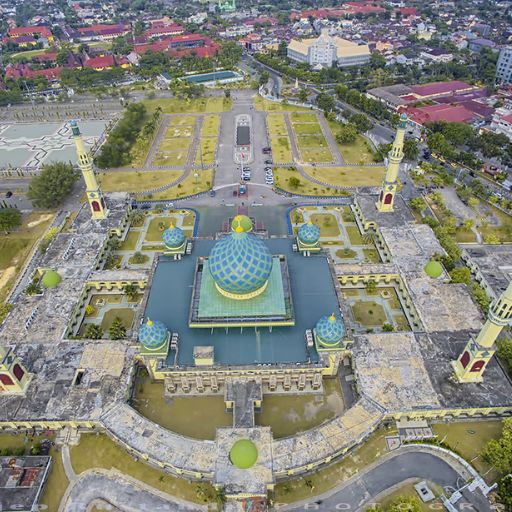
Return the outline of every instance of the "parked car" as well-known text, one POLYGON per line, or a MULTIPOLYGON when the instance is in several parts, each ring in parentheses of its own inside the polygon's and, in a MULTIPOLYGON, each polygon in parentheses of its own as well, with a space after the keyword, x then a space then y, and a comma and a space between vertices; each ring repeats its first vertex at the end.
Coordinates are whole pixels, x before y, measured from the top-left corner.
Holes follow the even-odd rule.
POLYGON ((13 193, 12 191, 8 191, 7 193, 6 191, 5 197, 8 198, 12 197, 13 193))
POLYGON ((273 163, 274 162, 270 159, 268 159, 263 162, 268 165, 272 165, 273 163))

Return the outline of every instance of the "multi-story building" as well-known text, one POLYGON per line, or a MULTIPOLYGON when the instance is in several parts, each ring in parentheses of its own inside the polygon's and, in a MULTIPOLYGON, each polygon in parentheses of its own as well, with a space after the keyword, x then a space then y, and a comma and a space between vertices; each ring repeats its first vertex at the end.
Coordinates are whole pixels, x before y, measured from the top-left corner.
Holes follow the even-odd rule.
POLYGON ((329 67, 335 65, 343 67, 363 65, 370 61, 370 51, 367 44, 360 45, 351 41, 338 37, 331 37, 324 33, 317 38, 300 40, 296 39, 292 39, 288 46, 288 57, 298 62, 306 62, 313 67, 329 67))
POLYGON ((502 84, 507 84, 512 83, 512 47, 509 46, 502 49, 499 56, 496 69, 496 82, 502 84))

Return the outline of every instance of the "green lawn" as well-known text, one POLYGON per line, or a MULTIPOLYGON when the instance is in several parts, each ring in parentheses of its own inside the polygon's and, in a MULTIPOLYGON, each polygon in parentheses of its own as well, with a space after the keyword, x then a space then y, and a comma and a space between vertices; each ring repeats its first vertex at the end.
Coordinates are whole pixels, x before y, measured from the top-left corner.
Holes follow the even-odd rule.
MULTIPOLYGON (((359 134, 357 137, 355 142, 351 144, 338 144, 339 149, 346 163, 363 165, 373 163, 373 158, 374 152, 371 143, 363 136, 359 134)), ((332 132, 335 137, 342 127, 336 122, 329 121, 328 123, 332 132)))
POLYGON ((145 255, 142 255, 143 261, 135 263, 137 262, 133 261, 134 257, 133 256, 128 259, 128 262, 129 264, 138 265, 146 263, 149 259, 149 256, 145 255))
POLYGON ((292 124, 293 129, 297 136, 304 135, 314 135, 323 134, 319 123, 308 123, 306 124, 292 124))
POLYGON ((198 145, 195 161, 195 165, 200 165, 202 160, 203 165, 212 165, 215 161, 215 157, 218 138, 216 137, 210 137, 208 138, 201 138, 200 143, 200 148, 198 145))
POLYGON ((293 162, 293 157, 290 142, 288 137, 271 137, 270 142, 272 149, 272 153, 273 161, 278 164, 284 163, 288 163, 293 162))
POLYGON ((364 256, 367 261, 371 263, 379 263, 381 260, 378 251, 375 249, 363 249, 364 256))
POLYGON ((331 185, 342 187, 372 187, 380 185, 386 173, 386 168, 381 166, 361 167, 352 166, 348 167, 304 167, 305 172, 318 180, 331 185))
POLYGON ((275 113, 267 115, 267 124, 270 137, 281 136, 288 136, 288 131, 284 116, 284 114, 275 113))
POLYGON ((297 137, 298 145, 301 150, 305 148, 323 148, 327 147, 327 142, 323 135, 304 135, 297 137))
POLYGON ((176 224, 176 216, 168 216, 164 217, 156 217, 151 220, 145 235, 145 242, 161 242, 163 233, 169 226, 172 223, 176 224))
POLYGON ((351 193, 347 191, 333 189, 329 187, 325 187, 304 179, 294 168, 276 168, 274 170, 275 185, 283 190, 294 194, 320 196, 337 196, 335 195, 346 196, 351 195, 351 193), (292 176, 299 180, 299 186, 293 189, 289 184, 289 180, 292 176))
POLYGON ((112 309, 106 312, 102 318, 101 327, 104 332, 107 333, 112 323, 116 317, 120 318, 124 327, 128 330, 132 327, 134 316, 134 309, 130 308, 115 308, 117 309, 112 309))
POLYGON ((183 171, 175 170, 165 170, 161 171, 117 171, 105 172, 98 174, 98 180, 101 187, 105 192, 140 192, 151 189, 157 188, 175 181, 183 174, 183 171))
POLYGON ((301 112, 307 112, 311 110, 303 107, 292 105, 285 103, 280 103, 267 100, 258 95, 255 98, 254 103, 256 110, 262 111, 273 112, 281 112, 285 111, 294 112, 294 111, 301 112))
POLYGON ((195 172, 191 172, 182 182, 161 192, 154 194, 142 196, 143 199, 166 200, 170 200, 206 191, 212 187, 214 174, 212 169, 206 169, 201 171, 197 171, 199 175, 197 179, 194 176, 195 172))
POLYGON ((318 123, 318 120, 316 114, 312 112, 306 113, 296 112, 291 113, 291 118, 292 122, 305 123, 318 123))
POLYGON ((127 234, 125 239, 121 244, 119 251, 133 251, 136 249, 137 243, 139 239, 140 233, 139 231, 132 231, 130 230, 127 234))
POLYGON ((357 253, 353 250, 349 248, 343 248, 345 249, 340 249, 335 252, 335 254, 338 258, 347 259, 351 259, 356 257, 357 253))
POLYGON ((350 306, 354 315, 354 319, 362 325, 370 328, 380 326, 388 321, 383 307, 375 302, 371 301, 359 301, 350 306))
POLYGON ((69 482, 65 473, 61 456, 61 448, 54 446, 50 450, 50 455, 53 457, 51 470, 44 488, 40 504, 47 507, 47 512, 57 512, 59 508, 60 502, 68 486, 69 482))
POLYGON ((77 474, 96 467, 108 469, 113 468, 138 480, 156 489, 189 501, 200 503, 204 502, 198 496, 197 489, 199 485, 210 496, 212 501, 215 494, 211 484, 192 482, 169 475, 133 458, 117 444, 105 435, 87 434, 82 434, 79 445, 71 447, 70 451, 73 468, 77 474))
POLYGON ((340 236, 340 231, 339 226, 335 216, 331 214, 312 214, 310 217, 311 221, 319 227, 321 233, 321 237, 326 237, 330 238, 340 236))
POLYGON ((201 130, 201 137, 218 137, 220 129, 220 116, 216 115, 207 115, 203 117, 203 122, 201 130))
POLYGON ((362 246, 366 245, 366 244, 357 226, 346 226, 347 235, 348 235, 351 245, 358 246, 362 246))
POLYGON ((155 99, 147 99, 143 101, 150 113, 159 106, 161 107, 164 114, 181 113, 216 113, 229 111, 232 107, 232 101, 224 97, 206 97, 195 99, 161 98, 155 99))
POLYGON ((184 115, 182 116, 173 116, 170 121, 169 124, 169 129, 173 127, 192 127, 195 125, 197 118, 196 116, 188 116, 184 115))
POLYGON ((188 155, 188 146, 187 148, 179 151, 172 151, 158 152, 155 157, 151 164, 151 165, 156 166, 182 166, 186 164, 188 155))
POLYGON ((194 131, 194 125, 174 125, 170 124, 167 129, 164 135, 164 141, 168 139, 172 139, 183 138, 187 139, 191 137, 194 131))
MULTIPOLYGON (((391 505, 392 502, 399 497, 414 497, 417 499, 419 506, 419 510, 422 512, 429 512, 433 510, 431 506, 435 503, 437 507, 441 505, 438 500, 431 502, 427 503, 423 503, 419 497, 418 494, 414 488, 414 484, 420 482, 420 479, 416 479, 418 480, 413 483, 409 483, 399 486, 399 488, 395 490, 381 499, 377 498, 377 500, 371 500, 374 502, 376 501, 384 510, 391 505)), ((435 492, 436 496, 439 496, 442 491, 440 488, 439 492, 435 492)), ((404 511, 407 510, 404 505, 404 511)))
POLYGON ((469 230, 462 228, 458 228, 455 234, 455 238, 458 243, 474 243, 477 241, 475 233, 471 230, 469 230))
POLYGON ((483 237, 484 237, 484 242, 488 236, 496 236, 501 243, 512 242, 512 217, 499 210, 491 205, 488 205, 494 215, 500 220, 501 224, 500 226, 493 226, 479 227, 479 230, 483 237))
POLYGON ((324 163, 332 162, 333 160, 332 154, 328 148, 323 149, 309 149, 301 150, 300 152, 302 160, 306 162, 324 163))

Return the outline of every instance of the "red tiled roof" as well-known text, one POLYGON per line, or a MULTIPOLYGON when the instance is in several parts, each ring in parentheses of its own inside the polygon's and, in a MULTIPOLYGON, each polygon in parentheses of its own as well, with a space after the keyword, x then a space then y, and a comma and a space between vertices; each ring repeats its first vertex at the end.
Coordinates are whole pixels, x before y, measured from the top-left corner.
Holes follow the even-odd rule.
POLYGON ((423 125, 430 122, 442 121, 451 122, 467 122, 475 118, 475 114, 461 105, 431 105, 433 106, 417 107, 413 107, 409 106, 399 109, 401 112, 405 111, 412 120, 417 123, 423 125))
POLYGON ((103 32, 114 33, 117 31, 123 32, 127 30, 124 24, 115 24, 113 25, 105 24, 92 25, 94 26, 82 27, 77 29, 81 34, 86 33, 93 32, 98 33, 103 32))
POLYGON ((48 27, 44 26, 36 26, 32 27, 19 27, 13 28, 8 31, 8 37, 14 37, 34 34, 38 34, 42 37, 46 37, 52 36, 52 32, 48 27))
POLYGON ((115 61, 113 55, 105 55, 107 56, 95 57, 87 59, 84 63, 84 67, 93 68, 106 68, 115 66, 115 61))
POLYGON ((512 114, 511 114, 504 116, 500 119, 508 123, 511 123, 512 125, 512 114))
POLYGON ((440 82, 421 85, 412 86, 411 88, 414 93, 419 96, 429 96, 437 94, 449 93, 453 93, 468 89, 477 88, 461 81, 449 81, 447 82, 440 82))
POLYGON ((414 7, 402 7, 404 8, 399 8, 398 11, 404 16, 418 15, 418 10, 414 7))
POLYGON ((180 25, 174 23, 167 25, 159 24, 152 27, 144 32, 145 37, 150 37, 159 35, 178 34, 184 32, 184 28, 180 25))

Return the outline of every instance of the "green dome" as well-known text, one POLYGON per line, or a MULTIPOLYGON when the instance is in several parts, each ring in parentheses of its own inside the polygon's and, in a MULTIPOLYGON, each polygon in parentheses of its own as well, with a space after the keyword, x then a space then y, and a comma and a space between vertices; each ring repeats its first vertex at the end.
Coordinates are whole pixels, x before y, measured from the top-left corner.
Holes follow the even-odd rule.
POLYGON ((151 350, 161 349, 167 341, 169 333, 167 328, 163 322, 149 320, 139 329, 139 341, 146 349, 151 350))
POLYGON ((320 237, 320 229, 315 224, 314 225, 310 219, 309 222, 302 225, 300 227, 298 230, 298 237, 300 241, 307 245, 314 245, 319 241, 320 237))
POLYGON ((247 439, 242 439, 235 442, 230 451, 229 455, 231 463, 240 469, 247 469, 251 467, 256 463, 258 456, 258 451, 256 446, 251 440, 247 439))
POLYGON ((253 223, 249 217, 244 215, 236 215, 233 219, 231 225, 232 231, 239 232, 241 231, 248 232, 252 231, 253 227, 253 223))
POLYGON ((425 265, 424 270, 427 275, 433 278, 437 278, 442 275, 444 271, 443 267, 439 262, 434 260, 431 260, 425 265))
POLYGON ((57 286, 61 281, 61 277, 56 271, 52 270, 47 270, 44 274, 42 279, 42 283, 44 287, 49 288, 53 288, 57 286))
POLYGON ((176 249, 180 247, 184 244, 186 238, 183 231, 178 227, 171 223, 170 227, 163 232, 162 238, 165 245, 169 249, 176 249))

